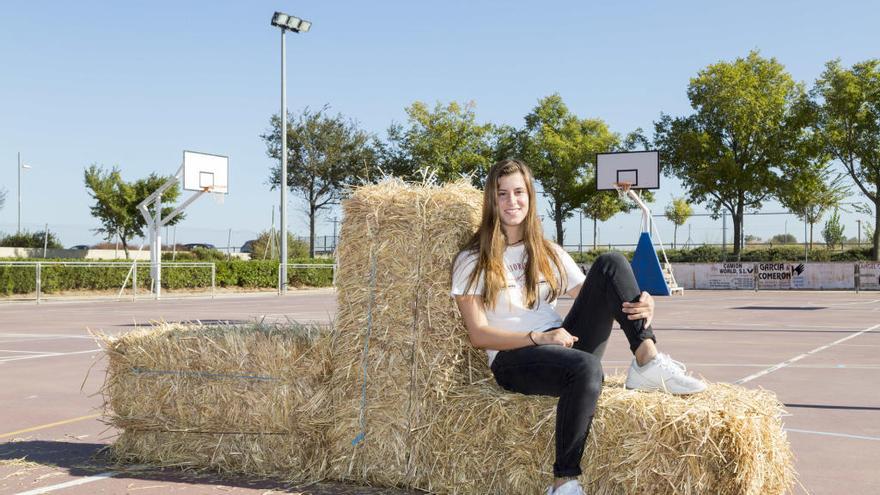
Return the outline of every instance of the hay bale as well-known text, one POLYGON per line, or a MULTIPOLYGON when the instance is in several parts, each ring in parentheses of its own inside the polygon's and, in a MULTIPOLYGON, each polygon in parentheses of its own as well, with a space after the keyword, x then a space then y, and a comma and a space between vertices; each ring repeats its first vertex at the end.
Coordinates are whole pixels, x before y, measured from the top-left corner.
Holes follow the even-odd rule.
POLYGON ((330 374, 329 350, 332 333, 316 325, 275 326, 253 324, 238 326, 165 325, 132 331, 117 337, 101 336, 109 358, 107 376, 102 392, 105 398, 105 421, 124 431, 113 447, 118 459, 162 466, 176 466, 276 476, 293 480, 310 481, 324 477, 326 468, 326 411, 329 407, 328 381, 330 374))
MULTIPOLYGON (((688 398, 626 390, 623 386, 624 376, 616 376, 607 380, 600 398, 582 464, 584 474, 581 479, 587 492, 605 495, 648 493, 660 495, 685 494, 761 495, 785 493, 794 482, 792 458, 780 419, 781 407, 774 394, 764 390, 750 390, 727 384, 712 384, 706 392, 688 398)), ((531 397, 506 393, 493 385, 461 387, 450 393, 436 416, 438 427, 431 430, 431 444, 435 446, 433 470, 427 490, 437 493, 473 493, 500 494, 541 492, 551 478, 555 452, 554 433, 556 399, 531 397)))
MULTIPOLYGON (((338 252, 338 339, 332 354, 333 421, 328 435, 332 477, 391 486, 407 486, 439 493, 535 493, 550 479, 554 452, 555 399, 508 394, 495 387, 483 353, 472 349, 454 303, 448 295, 451 263, 460 246, 472 234, 479 221, 481 193, 465 184, 415 186, 392 181, 360 188, 342 205, 345 213, 338 252)), ((596 493, 666 493, 779 494, 794 482, 790 450, 779 420, 780 406, 772 393, 716 384, 705 393, 689 398, 625 391, 618 380, 610 381, 602 395, 583 464, 586 484, 596 493)))
POLYGON ((334 421, 329 436, 333 456, 332 473, 338 478, 385 484, 415 482, 417 459, 427 448, 421 444, 435 404, 452 386, 489 376, 485 355, 471 349, 457 312, 448 294, 452 259, 478 224, 482 193, 464 182, 438 186, 411 185, 392 180, 359 188, 343 203, 344 217, 337 253, 337 326, 339 337, 333 356, 334 421), (362 432, 361 417, 363 403, 367 442, 352 447, 352 441, 362 432), (362 401, 364 352, 367 362, 366 401, 362 401))

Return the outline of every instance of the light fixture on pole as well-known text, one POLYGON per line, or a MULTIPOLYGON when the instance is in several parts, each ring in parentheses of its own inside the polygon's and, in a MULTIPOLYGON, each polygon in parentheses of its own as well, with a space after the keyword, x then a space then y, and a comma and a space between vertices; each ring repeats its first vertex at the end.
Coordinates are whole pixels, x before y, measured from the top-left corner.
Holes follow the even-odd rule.
POLYGON ((288 251, 287 232, 287 123, 286 96, 286 60, 285 35, 288 30, 298 33, 305 33, 311 28, 311 22, 279 12, 275 12, 272 18, 271 25, 281 28, 281 120, 279 128, 281 139, 280 187, 281 193, 281 227, 280 231, 281 247, 281 252, 279 270, 279 293, 283 295, 287 293, 287 255, 288 251))
POLYGON ((21 163, 21 154, 19 151, 18 156, 18 216, 17 233, 21 233, 21 209, 22 205, 21 186, 21 174, 23 169, 30 169, 31 166, 21 163))

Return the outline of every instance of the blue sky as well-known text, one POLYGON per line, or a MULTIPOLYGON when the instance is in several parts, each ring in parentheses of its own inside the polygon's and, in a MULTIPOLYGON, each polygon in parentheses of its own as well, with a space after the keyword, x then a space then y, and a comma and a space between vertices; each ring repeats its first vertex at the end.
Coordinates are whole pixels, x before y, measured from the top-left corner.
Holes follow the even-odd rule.
MULTIPOLYGON (((689 79, 708 64, 740 57, 755 49, 782 62, 795 79, 811 85, 829 59, 840 58, 845 65, 878 56, 876 30, 880 7, 873 2, 753 1, 729 2, 513 2, 509 1, 381 2, 273 1, 3 2, 0 24, 0 186, 7 191, 6 204, 0 212, 0 232, 15 231, 17 216, 17 151, 31 167, 22 178, 22 223, 32 231, 48 223, 66 245, 98 242, 87 230, 98 225, 88 212, 91 201, 83 185, 83 169, 89 165, 119 166, 126 180, 177 170, 184 148, 230 156, 230 193, 222 206, 204 197, 190 207, 176 234, 177 242, 210 242, 225 246, 229 228, 236 246, 270 225, 272 209, 280 197, 265 184, 271 164, 260 136, 279 107, 279 31, 268 24, 275 9, 313 21, 309 34, 288 34, 288 106, 292 111, 329 104, 332 110, 357 120, 364 129, 382 135, 391 122, 405 119, 404 107, 419 99, 430 103, 475 100, 479 120, 518 126, 539 98, 558 91, 576 115, 603 118, 613 130, 622 134, 639 127, 649 131, 661 112, 679 116, 691 112, 685 93, 689 79)), ((787 229, 802 239, 803 226, 792 217, 766 216, 747 219, 746 230, 765 238, 787 229)), ((600 226, 601 242, 635 242, 639 218, 626 214, 600 226)), ((693 220, 693 241, 720 241, 721 221, 693 220)), ((289 229, 304 236, 308 221, 291 195, 289 229)), ((653 208, 660 213, 672 194, 682 194, 675 181, 665 180, 653 208)), ((577 219, 568 222, 566 244, 578 243, 577 219)), ((331 234, 330 211, 318 226, 318 234, 331 234)), ((856 215, 845 215, 847 236, 856 232, 856 215)), ((671 238, 671 227, 664 220, 658 223, 665 241, 671 238)), ((584 225, 584 243, 592 240, 591 228, 584 225)), ((764 211, 782 211, 778 205, 768 204, 764 211)))

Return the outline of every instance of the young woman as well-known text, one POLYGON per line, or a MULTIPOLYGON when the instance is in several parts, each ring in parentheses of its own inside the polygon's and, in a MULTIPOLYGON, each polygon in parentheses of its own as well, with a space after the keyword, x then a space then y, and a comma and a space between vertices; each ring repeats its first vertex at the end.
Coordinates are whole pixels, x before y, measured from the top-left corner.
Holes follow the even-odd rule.
POLYGON ((635 357, 629 369, 626 386, 635 389, 662 390, 675 394, 697 393, 705 389, 705 384, 685 374, 683 366, 657 351, 651 325, 654 313, 654 301, 650 295, 640 291, 628 262, 618 253, 605 254, 597 258, 586 278, 571 257, 561 247, 544 239, 542 226, 535 212, 536 200, 531 170, 520 160, 503 160, 490 169, 486 182, 480 227, 453 263, 452 291, 467 328, 472 346, 487 350, 491 369, 498 384, 506 390, 529 395, 546 395, 559 397, 556 420, 556 461, 553 467, 555 482, 547 491, 548 495, 584 494, 576 479, 581 473, 580 462, 604 377, 600 361, 615 319, 624 330, 635 357), (565 293, 576 299, 564 321, 555 310, 556 301, 565 293))

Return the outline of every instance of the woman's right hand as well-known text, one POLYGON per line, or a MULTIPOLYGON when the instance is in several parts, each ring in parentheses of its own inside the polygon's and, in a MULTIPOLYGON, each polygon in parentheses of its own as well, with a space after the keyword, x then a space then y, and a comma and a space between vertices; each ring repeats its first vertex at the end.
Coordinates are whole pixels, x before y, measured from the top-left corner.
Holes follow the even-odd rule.
POLYGON ((564 328, 561 327, 543 332, 533 332, 533 339, 540 345, 560 345, 569 348, 573 346, 574 342, 578 341, 578 337, 572 335, 564 328))

